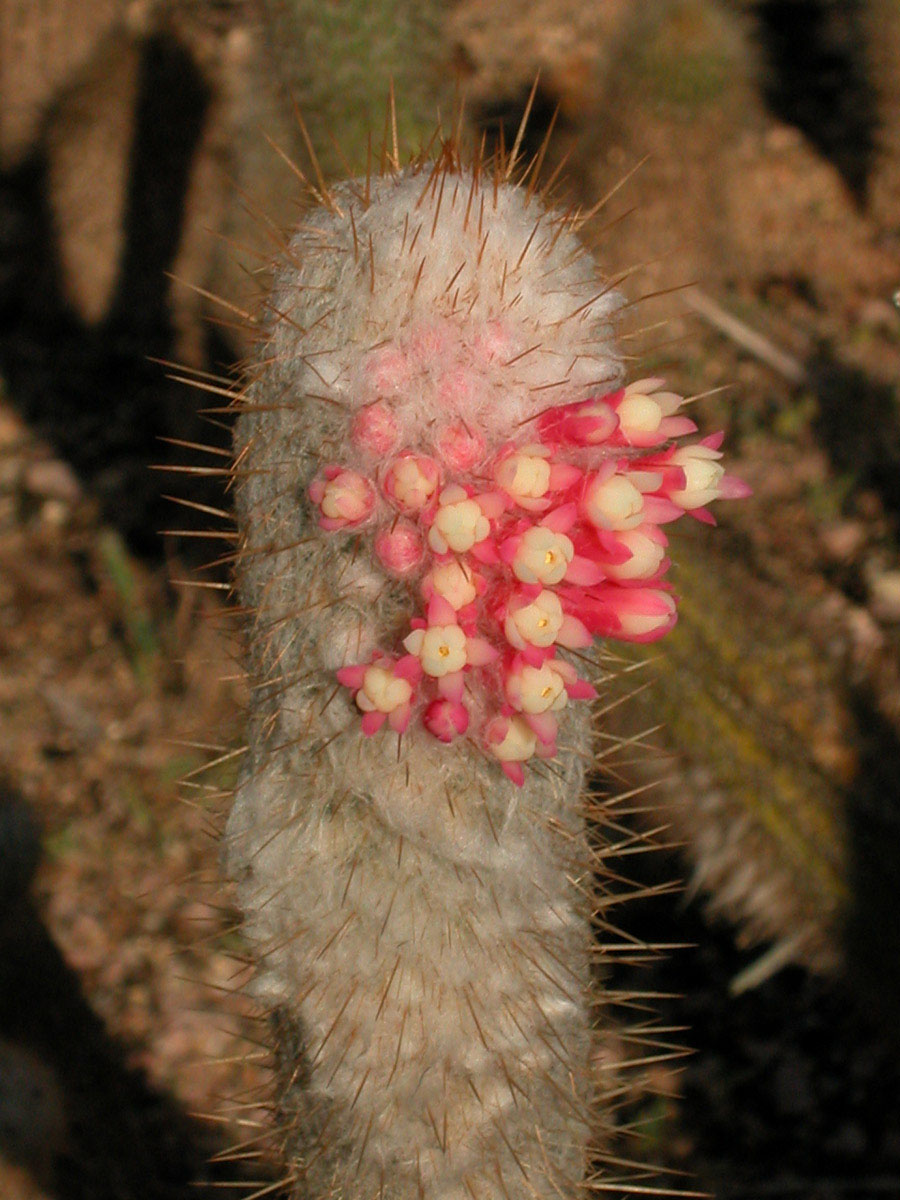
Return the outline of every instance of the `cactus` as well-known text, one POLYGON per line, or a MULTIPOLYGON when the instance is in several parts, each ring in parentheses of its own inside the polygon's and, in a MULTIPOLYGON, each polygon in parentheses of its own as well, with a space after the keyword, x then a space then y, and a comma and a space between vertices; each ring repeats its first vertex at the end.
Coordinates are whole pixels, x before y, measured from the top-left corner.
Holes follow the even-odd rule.
POLYGON ((280 1069, 279 1110, 297 1195, 471 1198, 572 1195, 591 1183, 611 1187, 602 1144, 611 1098, 596 1069, 608 1000, 593 979, 607 904, 595 879, 603 814, 592 810, 585 784, 591 759, 590 648, 596 636, 643 642, 662 636, 675 620, 662 525, 686 513, 708 520, 707 502, 746 490, 720 468, 717 436, 684 447, 675 440, 696 430, 659 379, 624 386, 611 323, 620 299, 577 240, 578 215, 555 210, 529 177, 514 183, 515 155, 464 164, 456 144, 444 143, 435 159, 399 169, 395 152, 379 176, 317 189, 320 201, 285 248, 269 302, 265 334, 240 401, 233 483, 239 531, 236 583, 246 622, 251 689, 249 747, 226 833, 226 855, 258 962, 254 992, 272 1019, 280 1069))

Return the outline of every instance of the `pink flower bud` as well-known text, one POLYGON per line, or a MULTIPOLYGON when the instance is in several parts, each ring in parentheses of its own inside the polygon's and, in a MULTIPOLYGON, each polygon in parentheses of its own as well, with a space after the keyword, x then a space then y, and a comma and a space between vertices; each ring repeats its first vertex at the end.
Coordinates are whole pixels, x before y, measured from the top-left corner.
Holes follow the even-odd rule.
POLYGON ((351 430, 351 439, 360 450, 373 457, 382 458, 392 452, 399 443, 401 432, 399 423, 395 415, 385 403, 376 402, 361 409, 355 416, 351 430))
POLYGON ((425 711, 422 719, 426 729, 442 742, 448 744, 466 732, 469 724, 469 715, 463 703, 444 699, 439 699, 432 702, 425 711))
POLYGON ((408 385, 411 375, 410 365, 406 354, 395 345, 390 343, 374 349, 368 356, 363 369, 368 388, 378 396, 392 396, 402 392, 408 385))
POLYGON ((610 398, 592 399, 578 403, 555 407, 542 414, 538 422, 538 429, 546 440, 583 447, 599 445, 608 441, 617 429, 619 419, 608 402, 610 398))
POLYGON ((407 522, 399 521, 393 526, 382 530, 376 536, 374 546, 376 555, 385 569, 392 574, 403 576, 413 571, 421 562, 424 550, 421 536, 416 528, 407 522))
POLYGON ((438 431, 435 441, 435 450, 444 463, 453 471, 464 472, 469 471, 484 459, 486 452, 486 444, 482 435, 460 420, 445 426, 438 431))

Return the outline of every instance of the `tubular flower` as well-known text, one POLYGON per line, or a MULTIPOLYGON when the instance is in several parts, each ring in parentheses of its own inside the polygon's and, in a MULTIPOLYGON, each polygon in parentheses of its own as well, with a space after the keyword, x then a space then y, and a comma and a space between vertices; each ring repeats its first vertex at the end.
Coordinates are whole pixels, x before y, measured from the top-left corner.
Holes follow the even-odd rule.
POLYGON ((618 394, 612 404, 619 421, 615 440, 621 444, 636 447, 649 447, 659 445, 666 440, 695 432, 697 427, 688 417, 674 415, 684 402, 682 397, 672 392, 661 392, 657 390, 664 385, 664 380, 655 378, 634 381, 618 394))
POLYGON ((490 722, 484 732, 485 741, 491 753, 499 761, 504 772, 511 780, 521 786, 524 781, 524 770, 521 764, 530 759, 536 753, 538 737, 522 717, 504 718, 500 717, 490 722))
POLYGON ((666 537, 656 525, 647 525, 619 532, 605 541, 603 547, 610 546, 610 558, 603 561, 603 569, 608 578, 619 583, 651 579, 661 571, 666 560, 666 537))
POLYGON ((613 530, 624 530, 634 528, 644 520, 643 512, 644 502, 642 491, 626 475, 614 474, 605 478, 599 476, 588 483, 583 503, 584 511, 588 521, 598 529, 613 530))

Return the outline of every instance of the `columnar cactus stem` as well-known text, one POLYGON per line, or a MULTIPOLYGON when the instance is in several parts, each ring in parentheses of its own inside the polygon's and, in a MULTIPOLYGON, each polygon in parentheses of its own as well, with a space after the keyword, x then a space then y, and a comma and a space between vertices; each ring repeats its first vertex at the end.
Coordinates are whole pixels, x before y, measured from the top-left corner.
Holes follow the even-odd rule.
POLYGON ((623 389, 610 324, 618 299, 575 238, 573 219, 478 164, 465 168, 448 145, 438 161, 335 187, 287 246, 271 299, 268 335, 242 402, 236 437, 235 496, 241 537, 237 583, 247 613, 251 705, 249 751, 227 832, 227 856, 260 960, 256 994, 275 1013, 287 1147, 303 1196, 503 1199, 575 1195, 591 1177, 599 1098, 591 1069, 598 998, 592 994, 592 855, 583 815, 585 774, 590 755, 589 685, 578 675, 594 634, 650 641, 671 627, 676 606, 661 580, 667 565, 660 523, 742 489, 721 472, 715 438, 677 450, 670 440, 694 429, 656 379, 623 389))

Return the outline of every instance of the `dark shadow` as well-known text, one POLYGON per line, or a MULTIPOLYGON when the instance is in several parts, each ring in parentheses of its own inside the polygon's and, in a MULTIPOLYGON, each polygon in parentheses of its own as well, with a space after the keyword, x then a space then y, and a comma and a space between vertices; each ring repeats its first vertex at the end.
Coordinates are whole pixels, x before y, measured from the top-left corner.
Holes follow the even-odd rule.
POLYGON ((858 731, 860 761, 855 785, 848 799, 848 875, 851 900, 846 919, 846 951, 849 972, 900 1046, 900 920, 897 915, 900 898, 900 741, 895 730, 863 697, 855 696, 854 705, 858 731))
POLYGON ((800 129, 821 155, 836 167, 857 204, 864 206, 875 153, 877 122, 875 93, 869 78, 868 51, 864 28, 862 0, 759 0, 750 6, 765 59, 763 90, 768 107, 777 118, 800 129))
MULTIPOLYGON (((895 967, 886 961, 897 954, 896 888, 890 897, 890 879, 896 879, 896 865, 884 864, 898 848, 895 832, 888 840, 884 823, 869 825, 870 838, 886 839, 880 848, 858 846, 872 872, 881 872, 887 893, 860 897, 858 921, 867 928, 866 945, 886 967, 879 1003, 852 963, 842 977, 818 977, 798 967, 785 968, 752 990, 733 996, 730 986, 735 977, 766 952, 766 946, 740 950, 730 927, 705 915, 702 900, 689 902, 670 895, 627 901, 617 912, 617 923, 627 936, 649 942, 680 943, 681 947, 637 967, 612 963, 605 978, 613 989, 648 991, 659 997, 651 1003, 662 1025, 684 1029, 675 1036, 693 1051, 681 1062, 674 1124, 660 1135, 657 1109, 623 1114, 638 1123, 649 1120, 658 1144, 669 1151, 669 1165, 689 1173, 681 1187, 707 1189, 719 1200, 764 1200, 768 1196, 812 1200, 869 1200, 900 1195, 900 1052, 897 1039, 898 995, 888 980, 895 967)), ((662 886, 684 869, 670 854, 656 851, 623 860, 622 870, 643 887, 662 886)))
POLYGON ((900 516, 900 422, 893 384, 875 379, 859 368, 842 363, 827 345, 822 345, 806 364, 812 389, 817 399, 818 411, 815 428, 817 439, 827 452, 835 471, 852 475, 855 486, 872 488, 877 491, 886 510, 894 517, 900 516))
MULTIPOLYGON (((58 1085, 64 1116, 64 1134, 52 1157, 50 1193, 59 1200, 237 1200, 266 1185, 259 1163, 210 1162, 210 1157, 226 1148, 218 1131, 184 1113, 170 1096, 150 1085, 142 1073, 127 1066, 124 1048, 111 1038, 83 997, 77 976, 68 967, 44 927, 25 890, 38 855, 35 825, 22 802, 5 790, 0 790, 0 946, 0 1039, 33 1058, 58 1085)), ((13 1161, 28 1161, 0 1122, 0 1152, 13 1161)))
MULTIPOLYGON (((167 302, 169 271, 178 250, 189 171, 211 96, 190 55, 170 38, 148 39, 143 48, 125 218, 124 245, 112 302, 107 316, 96 326, 86 327, 63 298, 52 220, 47 201, 46 164, 40 152, 15 170, 0 174, 0 369, 13 402, 33 428, 59 451, 101 501, 104 517, 124 533, 135 550, 156 555, 161 550, 160 529, 199 524, 160 497, 163 491, 217 505, 223 493, 219 482, 180 475, 177 480, 148 470, 150 463, 196 461, 197 456, 160 443, 162 437, 227 444, 229 436, 198 417, 204 394, 167 379, 165 369, 150 360, 172 358, 173 333, 167 302)), ((227 352, 210 338, 210 359, 227 352)))
MULTIPOLYGON (((502 146, 507 153, 511 150, 526 111, 531 90, 530 86, 514 96, 482 103, 473 112, 474 127, 484 136, 486 156, 497 154, 502 146)), ((562 112, 556 113, 560 106, 560 98, 540 83, 536 90, 520 146, 518 161, 523 169, 541 153, 552 126, 554 138, 561 139, 573 133, 574 125, 562 112)))

